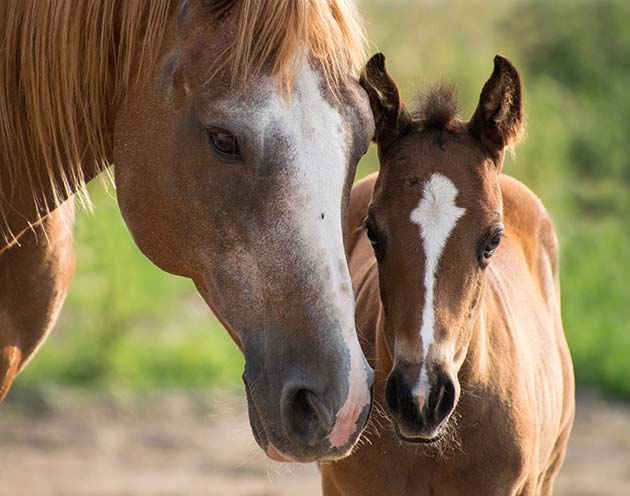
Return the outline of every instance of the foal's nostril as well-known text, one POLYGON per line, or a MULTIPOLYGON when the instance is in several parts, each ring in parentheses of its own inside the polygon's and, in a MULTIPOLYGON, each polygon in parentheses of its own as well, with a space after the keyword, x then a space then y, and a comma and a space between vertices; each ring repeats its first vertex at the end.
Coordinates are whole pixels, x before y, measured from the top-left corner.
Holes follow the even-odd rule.
POLYGON ((304 388, 296 390, 294 393, 287 396, 285 405, 283 405, 283 415, 286 429, 288 434, 295 440, 301 443, 312 445, 316 444, 328 434, 332 423, 330 414, 321 401, 313 392, 304 388))
POLYGON ((433 414, 435 421, 439 423, 451 413, 454 407, 456 394, 453 382, 447 377, 441 376, 432 389, 429 399, 429 411, 433 414))
POLYGON ((402 374, 395 369, 391 374, 387 382, 386 389, 386 400, 391 412, 400 416, 411 423, 417 423, 419 416, 417 405, 412 395, 412 391, 410 386, 402 374))
POLYGON ((398 385, 398 381, 394 378, 390 377, 387 382, 386 387, 386 401, 388 406, 392 412, 397 412, 399 408, 399 397, 400 397, 398 385))

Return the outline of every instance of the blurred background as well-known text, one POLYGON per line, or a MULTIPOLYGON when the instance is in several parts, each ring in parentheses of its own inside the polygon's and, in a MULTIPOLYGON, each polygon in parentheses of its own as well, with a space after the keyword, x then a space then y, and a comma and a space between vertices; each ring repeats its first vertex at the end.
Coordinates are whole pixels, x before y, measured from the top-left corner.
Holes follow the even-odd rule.
MULTIPOLYGON (((442 79, 457 84, 463 118, 470 118, 482 86, 492 71, 492 56, 502 52, 516 65, 523 78, 528 137, 508 159, 503 171, 520 179, 539 195, 553 216, 561 243, 561 278, 564 327, 572 353, 579 392, 577 434, 609 438, 598 455, 597 439, 575 438, 558 494, 622 494, 630 485, 630 133, 630 1, 447 1, 361 0, 358 5, 366 20, 372 51, 384 51, 392 74, 409 103, 417 92, 442 79), (618 465, 603 463, 604 450, 618 465), (614 485, 599 493, 605 480, 614 485), (579 479, 594 471, 589 483, 579 479)), ((75 237, 78 264, 75 280, 58 323, 48 341, 16 383, 5 407, 0 410, 0 495, 21 494, 19 489, 3 493, 21 472, 9 473, 1 462, 8 449, 36 459, 22 470, 57 470, 49 457, 37 455, 64 449, 77 453, 77 470, 92 466, 94 478, 110 479, 111 463, 129 464, 120 458, 131 443, 139 450, 134 461, 145 459, 159 468, 162 455, 172 460, 195 445, 195 453, 170 470, 182 480, 143 485, 132 476, 120 486, 84 488, 76 494, 290 494, 298 486, 301 494, 318 494, 317 473, 311 468, 295 468, 293 474, 267 477, 276 470, 262 461, 250 437, 239 391, 243 359, 227 334, 214 319, 189 281, 162 273, 138 252, 120 217, 113 190, 96 181, 89 187, 96 211, 78 213, 75 237), (218 444, 225 453, 217 480, 209 480, 218 444), (233 474, 259 482, 239 488, 227 482, 233 474), (114 451, 99 470, 92 453, 108 453, 102 442, 114 451), (144 435, 134 439, 129 430, 144 435), (186 486, 198 478, 199 486, 186 486), (99 428, 111 429, 101 436, 99 428)), ((373 147, 361 163, 357 179, 378 169, 373 147)), ((23 494, 75 494, 59 481, 57 493, 35 486, 23 494)), ((156 469, 144 478, 160 481, 165 471, 156 469)))

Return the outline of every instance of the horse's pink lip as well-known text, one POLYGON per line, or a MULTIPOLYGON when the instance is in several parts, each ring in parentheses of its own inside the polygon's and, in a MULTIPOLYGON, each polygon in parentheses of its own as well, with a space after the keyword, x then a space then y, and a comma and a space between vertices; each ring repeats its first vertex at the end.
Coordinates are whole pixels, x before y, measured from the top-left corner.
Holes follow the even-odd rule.
POLYGON ((268 443, 265 453, 271 459, 278 462, 290 462, 291 460, 286 457, 279 452, 271 443, 268 443))

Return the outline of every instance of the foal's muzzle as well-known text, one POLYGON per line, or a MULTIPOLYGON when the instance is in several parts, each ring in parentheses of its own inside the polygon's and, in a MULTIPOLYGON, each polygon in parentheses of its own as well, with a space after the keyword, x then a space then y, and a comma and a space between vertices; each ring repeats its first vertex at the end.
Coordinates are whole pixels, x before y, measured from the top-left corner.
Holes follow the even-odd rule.
MULTIPOLYGON (((436 441, 441 437, 442 429, 447 422, 456 405, 457 397, 457 386, 447 373, 440 373, 429 386, 428 391, 422 386, 409 381, 405 374, 398 369, 394 369, 388 379, 386 387, 386 401, 395 423, 397 432, 402 439, 412 442, 431 442, 436 441)), ((417 382, 417 377, 413 379, 417 382)))

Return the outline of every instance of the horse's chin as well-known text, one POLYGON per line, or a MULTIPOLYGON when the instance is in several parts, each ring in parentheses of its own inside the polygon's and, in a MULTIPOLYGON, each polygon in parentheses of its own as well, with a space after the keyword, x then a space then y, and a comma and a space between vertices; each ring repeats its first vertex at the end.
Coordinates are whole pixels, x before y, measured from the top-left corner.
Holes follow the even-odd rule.
POLYGON ((274 461, 279 462, 291 462, 292 460, 282 454, 274 447, 272 443, 268 443, 266 448, 265 453, 267 457, 274 461))
POLYGON ((296 461, 278 450, 268 438, 267 434, 264 428, 264 424, 250 395, 246 386, 246 391, 248 399, 248 409, 250 425, 255 441, 269 459, 278 462, 291 462, 296 461))

